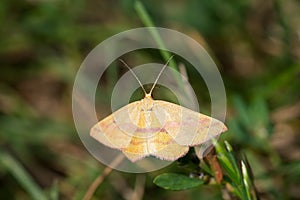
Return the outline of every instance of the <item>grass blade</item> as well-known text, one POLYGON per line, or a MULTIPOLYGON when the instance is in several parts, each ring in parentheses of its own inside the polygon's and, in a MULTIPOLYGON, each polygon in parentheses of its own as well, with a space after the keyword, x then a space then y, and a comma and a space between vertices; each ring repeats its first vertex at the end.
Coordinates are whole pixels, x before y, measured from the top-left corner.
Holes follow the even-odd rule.
POLYGON ((42 190, 33 180, 20 163, 9 154, 5 152, 1 151, 3 152, 0 152, 0 164, 4 166, 15 178, 24 189, 31 195, 32 199, 39 200, 46 200, 48 199, 44 194, 42 190))

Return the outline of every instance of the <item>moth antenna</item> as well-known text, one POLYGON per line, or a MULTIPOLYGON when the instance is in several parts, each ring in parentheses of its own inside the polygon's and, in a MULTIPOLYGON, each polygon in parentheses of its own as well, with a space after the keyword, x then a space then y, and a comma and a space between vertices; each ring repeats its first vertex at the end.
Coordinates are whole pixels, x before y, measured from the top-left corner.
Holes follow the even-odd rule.
POLYGON ((150 97, 151 96, 153 89, 154 89, 156 84, 157 84, 157 82, 161 75, 164 70, 167 66, 170 61, 174 56, 173 54, 167 61, 166 63, 161 70, 156 79, 155 82, 154 82, 152 87, 149 93, 150 97))
POLYGON ((140 85, 146 96, 147 94, 147 93, 145 89, 140 81, 136 75, 130 67, 121 59, 118 60, 121 62, 122 62, 122 64, 126 66, 130 71, 136 79, 140 85))

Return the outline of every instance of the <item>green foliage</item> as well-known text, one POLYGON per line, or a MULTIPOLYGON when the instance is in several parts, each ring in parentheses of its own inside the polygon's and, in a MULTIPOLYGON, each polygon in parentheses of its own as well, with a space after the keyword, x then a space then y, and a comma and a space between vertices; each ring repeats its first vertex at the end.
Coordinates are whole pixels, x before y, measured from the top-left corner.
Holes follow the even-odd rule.
POLYGON ((0 163, 4 168, 6 170, 10 172, 16 179, 20 184, 30 195, 32 199, 39 200, 46 200, 48 199, 45 195, 44 193, 38 185, 33 181, 31 177, 18 161, 17 161, 9 154, 1 150, 0 153, 0 163))
POLYGON ((184 190, 196 187, 204 184, 204 182, 202 179, 192 178, 189 177, 181 174, 171 173, 165 173, 156 177, 153 181, 153 183, 154 183, 158 186, 168 190, 184 190))
POLYGON ((246 200, 257 199, 251 196, 251 187, 253 184, 251 180, 250 181, 249 173, 243 161, 241 161, 241 168, 238 166, 240 166, 237 161, 234 155, 233 150, 230 144, 226 141, 225 142, 226 149, 218 143, 215 140, 215 145, 217 152, 219 162, 220 161, 221 165, 226 173, 227 177, 227 182, 231 185, 233 189, 233 193, 241 199, 246 200))
MULTIPOLYGON (((248 168, 245 164, 245 161, 238 161, 233 152, 232 146, 225 140, 225 147, 217 142, 218 141, 213 140, 216 149, 218 160, 223 170, 225 176, 222 182, 223 188, 228 190, 228 185, 230 185, 230 189, 229 192, 240 199, 245 200, 257 199, 256 196, 254 187, 253 182, 250 177, 250 173, 248 168)), ((153 182, 158 186, 163 188, 167 190, 184 190, 209 184, 209 182, 205 181, 203 177, 201 178, 189 177, 185 175, 181 174, 173 173, 164 173, 159 175, 155 178, 153 182)), ((205 164, 201 164, 202 170, 213 178, 214 176, 213 168, 202 161, 205 164)))
POLYGON ((265 101, 261 98, 257 97, 252 101, 250 105, 246 105, 246 103, 240 97, 236 96, 232 99, 235 106, 237 114, 237 117, 233 119, 229 122, 230 131, 235 134, 235 138, 246 146, 252 146, 256 148, 267 148, 266 144, 268 139, 271 135, 272 131, 272 126, 270 122, 269 116, 269 112, 265 101))
MULTIPOLYGON (((216 154, 223 173, 222 183, 216 183, 215 171, 210 164, 205 161, 197 159, 193 151, 170 167, 160 171, 146 174, 147 180, 144 185, 135 179, 135 175, 115 172, 105 180, 95 193, 95 199, 128 199, 128 193, 140 193, 144 189, 144 199, 151 199, 153 194, 158 199, 210 199, 226 197, 222 191, 227 191, 232 199, 295 199, 299 198, 300 177, 299 136, 300 63, 298 34, 299 2, 268 1, 264 3, 246 0, 242 1, 237 0, 220 2, 215 0, 161 1, 122 1, 117 4, 113 1, 60 1, 14 1, 2 0, 0 4, 0 62, 1 66, 0 85, 0 199, 81 199, 94 178, 106 167, 100 164, 87 153, 76 133, 73 123, 71 109, 71 92, 76 71, 89 51, 106 38, 119 32, 133 27, 146 26, 157 26, 176 29, 194 38, 207 49, 217 64, 225 84, 228 98, 228 112, 226 123, 229 129, 216 144, 216 154), (156 184, 168 190, 159 189, 153 185, 152 179, 156 184), (181 191, 190 188, 194 189, 181 191)), ((123 68, 114 63, 101 79, 101 92, 96 95, 104 115, 109 113, 110 103, 109 99, 115 83, 124 72, 123 68)), ((200 77, 182 57, 190 81, 198 96, 201 109, 209 110, 209 95, 202 91, 206 89, 201 82, 200 77)), ((167 60, 170 56, 170 52, 149 50, 124 56, 130 61, 140 61, 167 60)), ((152 32, 154 39, 163 48, 164 44, 156 33, 152 32)), ((159 95, 159 91, 157 97, 169 98, 168 93, 159 95)), ((177 63, 171 61, 171 66, 178 70, 177 63)), ((139 94, 134 94, 132 99, 137 99, 139 94)))

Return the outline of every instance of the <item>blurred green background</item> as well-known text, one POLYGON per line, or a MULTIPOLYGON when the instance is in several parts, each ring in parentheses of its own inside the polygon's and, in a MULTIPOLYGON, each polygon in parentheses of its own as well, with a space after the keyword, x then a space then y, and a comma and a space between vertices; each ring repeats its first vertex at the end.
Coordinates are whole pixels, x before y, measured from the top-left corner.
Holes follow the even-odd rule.
MULTIPOLYGON (((108 37, 128 29, 145 26, 134 7, 134 1, 88 1, 76 0, 72 1, 52 0, 1 0, 0 5, 0 61, 1 65, 0 82, 0 199, 81 199, 94 179, 100 174, 105 167, 91 156, 84 148, 74 128, 71 107, 71 93, 76 72, 86 55, 97 45, 108 37)), ((181 31, 204 45, 217 64, 222 75, 228 96, 228 110, 226 123, 229 130, 222 138, 230 141, 237 153, 245 155, 252 169, 255 185, 261 199, 298 199, 300 195, 300 35, 300 1, 269 0, 261 1, 240 0, 222 1, 213 0, 159 1, 143 1, 143 3, 155 25, 181 31)), ((216 185, 208 185, 190 190, 174 192, 161 189, 152 183, 154 177, 163 171, 178 170, 175 162, 172 167, 143 175, 129 174, 113 171, 96 191, 94 199, 221 199, 220 187, 216 185), (141 194, 133 198, 136 193, 141 194)), ((108 93, 115 82, 126 70, 120 66, 113 66, 105 73, 103 84, 108 93)), ((129 63, 144 62, 154 60, 164 62, 159 53, 149 51, 129 56, 125 61, 129 63)), ((197 79, 192 67, 187 65, 186 69, 190 80, 202 103, 208 99, 200 96, 201 87, 197 86, 197 79)), ((109 115, 109 99, 100 103, 109 115)), ((186 174, 189 170, 182 169, 186 174)))

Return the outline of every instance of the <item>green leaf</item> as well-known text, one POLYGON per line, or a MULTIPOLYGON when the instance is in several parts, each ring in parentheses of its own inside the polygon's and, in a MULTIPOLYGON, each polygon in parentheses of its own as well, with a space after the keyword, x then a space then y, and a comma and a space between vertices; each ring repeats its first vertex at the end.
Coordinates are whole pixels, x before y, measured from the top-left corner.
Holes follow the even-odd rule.
POLYGON ((252 199, 251 194, 251 182, 248 171, 244 162, 242 161, 241 160, 242 172, 243 176, 244 190, 245 190, 247 199, 251 200, 252 199))
POLYGON ((156 177, 153 182, 158 186, 168 190, 183 190, 193 188, 204 184, 204 180, 201 179, 191 178, 187 176, 179 174, 173 173, 165 173, 156 177))

